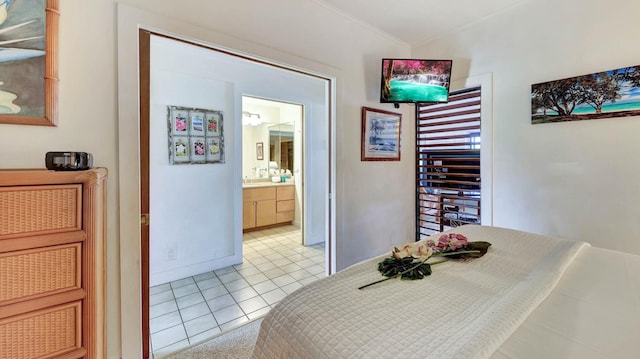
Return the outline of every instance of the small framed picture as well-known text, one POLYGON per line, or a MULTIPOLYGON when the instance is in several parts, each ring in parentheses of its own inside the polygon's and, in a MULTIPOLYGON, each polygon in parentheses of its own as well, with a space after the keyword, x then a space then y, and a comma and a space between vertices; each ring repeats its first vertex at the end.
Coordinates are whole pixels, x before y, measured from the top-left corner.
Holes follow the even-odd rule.
POLYGON ((220 136, 221 114, 217 112, 208 112, 205 114, 206 132, 206 136, 220 136))
POLYGON ((400 136, 401 114, 392 112, 365 107, 362 107, 362 114, 361 143, 361 161, 400 161, 400 136))
POLYGON ((191 151, 190 155, 192 163, 201 162, 205 162, 206 158, 205 137, 191 137, 191 151))
POLYGON ((263 160, 264 158, 264 149, 263 142, 260 142, 256 143, 256 150, 257 160, 263 160))
POLYGON ((208 137, 205 139, 206 145, 206 162, 223 162, 222 153, 222 139, 219 137, 208 137))
POLYGON ((189 115, 190 119, 189 136, 204 136, 205 134, 204 113, 199 111, 190 111, 189 115))
POLYGON ((187 128, 188 120, 188 111, 180 109, 172 108, 170 111, 170 116, 171 135, 188 135, 188 126, 187 128))
POLYGON ((190 161, 189 150, 189 138, 185 136, 181 137, 179 136, 175 136, 172 138, 171 149, 171 156, 173 163, 187 163, 190 161))

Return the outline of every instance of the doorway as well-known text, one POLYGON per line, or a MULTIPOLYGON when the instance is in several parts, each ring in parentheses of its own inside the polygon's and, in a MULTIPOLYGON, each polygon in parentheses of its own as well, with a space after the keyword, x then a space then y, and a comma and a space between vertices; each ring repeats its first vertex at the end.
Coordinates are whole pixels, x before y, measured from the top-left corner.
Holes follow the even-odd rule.
MULTIPOLYGON (((304 175, 304 115, 304 105, 281 101, 242 95, 242 168, 243 196, 248 191, 258 191, 262 188, 277 187, 277 194, 283 193, 283 198, 278 197, 274 204, 276 211, 265 217, 270 220, 269 227, 287 225, 292 225, 298 228, 302 239, 301 244, 305 244, 303 215, 304 201, 303 191, 304 175)), ((254 202, 247 202, 243 200, 243 232, 248 232, 265 227, 265 223, 255 223, 255 215, 251 216, 254 202)))
MULTIPOLYGON (((210 211, 201 211, 193 214, 205 215, 203 222, 217 222, 215 243, 207 243, 207 250, 191 252, 196 254, 209 253, 212 257, 201 260, 198 266, 212 266, 220 268, 240 262, 242 258, 241 201, 242 193, 241 146, 241 94, 251 91, 267 98, 276 85, 262 86, 252 79, 264 79, 266 75, 259 72, 277 72, 276 77, 285 73, 291 94, 283 97, 297 99, 296 93, 307 96, 296 102, 309 104, 304 106, 305 118, 314 118, 313 127, 315 136, 305 135, 304 142, 309 149, 321 145, 325 151, 315 151, 315 159, 300 165, 306 170, 309 166, 323 171, 310 182, 314 185, 302 186, 306 207, 315 202, 314 212, 302 210, 301 223, 305 223, 307 238, 322 238, 326 246, 326 271, 330 270, 332 257, 329 191, 331 178, 331 154, 326 144, 331 141, 330 100, 331 89, 329 80, 279 67, 268 68, 263 65, 252 64, 252 60, 162 35, 158 36, 142 31, 140 38, 140 159, 141 209, 149 208, 153 219, 153 195, 149 196, 149 187, 155 178, 163 178, 148 170, 155 162, 167 168, 162 154, 166 149, 162 135, 166 128, 166 109, 168 105, 190 106, 222 110, 225 115, 225 164, 209 165, 210 172, 219 172, 216 178, 220 192, 213 200, 204 202, 214 202, 219 214, 212 216, 210 211), (207 76, 182 76, 189 65, 179 66, 180 71, 175 71, 171 64, 157 66, 153 58, 167 59, 167 56, 154 56, 154 46, 167 49, 177 46, 193 55, 183 57, 191 62, 199 56, 206 58, 203 62, 221 60, 229 70, 231 64, 236 62, 245 68, 228 73, 246 76, 239 79, 217 78, 218 74, 211 74, 207 76), (193 92, 181 100, 174 89, 181 85, 193 92), (192 86, 203 84, 210 87, 205 91, 200 91, 192 86), (157 89, 168 89, 169 93, 156 93, 157 89), (210 101, 214 102, 201 105, 196 101, 210 101), (192 101, 195 103, 178 103, 174 101, 192 101), (159 147, 154 146, 153 141, 160 143, 159 147)), ((143 354, 149 355, 149 275, 150 253, 154 251, 149 233, 153 226, 153 221, 148 227, 143 225, 141 235, 142 290, 143 354)), ((190 256, 188 247, 193 243, 183 241, 160 251, 160 255, 177 263, 183 258, 190 256)), ((182 277, 189 269, 185 264, 170 271, 164 270, 166 275, 177 273, 182 277)), ((185 194, 190 187, 189 183, 181 183, 179 196, 196 197, 204 194, 185 194)), ((171 171, 194 171, 194 167, 172 167, 171 171)), ((179 238, 191 238, 184 231, 179 238)), ((206 66, 215 70, 218 66, 206 66)))

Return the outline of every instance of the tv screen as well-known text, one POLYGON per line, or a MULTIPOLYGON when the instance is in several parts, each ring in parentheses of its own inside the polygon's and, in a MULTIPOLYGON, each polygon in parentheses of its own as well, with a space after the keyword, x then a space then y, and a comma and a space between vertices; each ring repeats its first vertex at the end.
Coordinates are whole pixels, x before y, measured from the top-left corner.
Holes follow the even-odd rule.
POLYGON ((448 102, 449 89, 452 64, 452 60, 395 59, 382 59, 381 87, 380 94, 380 102, 385 103, 441 103, 448 102))

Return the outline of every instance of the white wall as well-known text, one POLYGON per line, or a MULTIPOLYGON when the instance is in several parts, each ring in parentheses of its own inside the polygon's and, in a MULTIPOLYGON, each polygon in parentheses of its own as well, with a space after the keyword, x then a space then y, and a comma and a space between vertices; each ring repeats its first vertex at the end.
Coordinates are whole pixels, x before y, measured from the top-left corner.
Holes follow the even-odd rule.
MULTIPOLYGON (((391 246, 413 238, 413 205, 405 205, 413 202, 413 155, 409 148, 402 161, 385 165, 360 162, 360 106, 377 106, 380 58, 384 56, 408 56, 408 46, 378 33, 367 27, 340 16, 314 2, 270 2, 268 7, 257 0, 248 10, 240 3, 225 2, 220 4, 181 2, 179 8, 167 10, 160 3, 149 12, 126 6, 119 7, 118 26, 118 51, 119 147, 121 152, 134 152, 138 142, 135 136, 137 111, 136 92, 136 43, 138 27, 160 29, 189 38, 194 38, 335 78, 337 87, 321 90, 324 97, 332 93, 336 95, 335 131, 329 136, 336 141, 337 151, 335 160, 336 168, 337 190, 334 194, 336 219, 337 263, 338 270, 360 259, 388 251, 391 246), (181 12, 203 13, 208 5, 211 13, 232 13, 236 16, 221 16, 213 23, 206 17, 193 17, 181 12), (253 16, 253 10, 260 10, 260 19, 254 28, 248 27, 246 20, 239 23, 235 19, 253 16), (374 180, 386 190, 369 191, 363 184, 374 180), (246 39, 224 35, 230 31, 241 37, 248 29, 254 34, 246 39), (367 213, 367 206, 381 206, 375 213, 367 213), (263 26, 268 23, 269 35, 265 37, 263 26), (289 31, 298 27, 303 31, 289 31), (264 17, 265 11, 272 16, 264 17), (312 17, 302 15, 312 13, 312 17)), ((139 346, 138 307, 129 305, 139 300, 137 256, 138 226, 135 217, 137 202, 137 174, 135 170, 119 175, 121 196, 120 217, 121 275, 133 279, 121 283, 122 355, 126 357, 137 351, 139 346)), ((253 87, 261 90, 252 93, 236 84, 236 95, 246 94, 266 98, 276 89, 280 91, 290 89, 290 79, 267 83, 254 75, 253 87)), ((311 135, 328 130, 327 124, 316 128, 306 129, 305 145, 321 149, 312 153, 319 156, 330 146, 329 139, 311 135)), ((297 99, 294 92, 290 98, 291 102, 305 104, 305 119, 323 119, 327 103, 306 103, 297 99)), ((411 120, 403 122, 403 137, 408 142, 413 137, 411 120)), ((120 155, 119 167, 136 168, 135 159, 120 155)), ((151 3, 137 1, 137 5, 149 8, 151 3)), ((327 168, 317 168, 320 175, 327 174, 327 168)), ((241 185, 241 172, 238 168, 236 181, 241 185)), ((235 110, 239 115, 241 108, 239 102, 235 110)), ((319 197, 307 195, 306 199, 319 197)), ((241 220, 241 211, 236 218, 241 220)), ((321 192, 328 193, 328 187, 321 192)))
POLYGON ((211 69, 216 68, 203 49, 164 38, 151 36, 150 78, 150 217, 153 221, 150 227, 150 286, 156 285, 184 278, 241 262, 242 254, 234 250, 234 198, 233 193, 234 167, 240 164, 233 150, 235 141, 233 119, 226 116, 234 111, 234 84, 219 79, 211 69), (225 162, 213 164, 189 164, 169 165, 167 106, 177 106, 219 111, 223 112, 223 130, 225 162))
POLYGON ((530 112, 530 93, 532 84, 640 64, 640 47, 636 46, 640 25, 636 18, 640 11, 640 2, 614 0, 605 2, 595 0, 525 1, 509 11, 443 36, 435 41, 413 49, 412 56, 450 57, 454 59, 454 78, 463 78, 470 75, 493 73, 493 154, 493 215, 495 225, 588 241, 597 246, 640 254, 640 206, 636 203, 640 196, 640 161, 636 160, 640 149, 640 119, 636 117, 531 125, 530 112))
POLYGON ((94 157, 94 166, 108 167, 107 272, 107 358, 139 358, 139 251, 137 141, 137 37, 136 26, 127 27, 131 22, 163 29, 297 67, 336 77, 336 130, 333 134, 337 141, 337 191, 335 195, 337 210, 338 269, 357 261, 388 250, 391 244, 402 242, 413 235, 413 159, 410 144, 413 137, 409 107, 403 106, 402 162, 384 164, 360 162, 360 107, 365 106, 393 109, 377 103, 379 59, 384 56, 409 56, 409 46, 339 14, 315 1, 259 0, 235 1, 209 1, 187 0, 176 2, 145 0, 65 0, 60 2, 59 65, 59 126, 55 128, 0 124, 0 167, 27 168, 44 167, 44 153, 54 150, 90 151, 94 157), (117 18, 118 4, 125 4, 144 10, 117 18), (129 51, 117 51, 121 45, 129 51), (117 82, 122 75, 127 81, 117 82))

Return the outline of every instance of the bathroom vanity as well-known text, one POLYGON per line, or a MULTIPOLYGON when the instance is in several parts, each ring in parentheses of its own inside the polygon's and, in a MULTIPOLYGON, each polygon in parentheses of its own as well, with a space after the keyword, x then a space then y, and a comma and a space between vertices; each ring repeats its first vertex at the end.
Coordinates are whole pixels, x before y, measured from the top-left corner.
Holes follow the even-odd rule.
POLYGON ((243 184, 243 232, 277 226, 291 224, 294 219, 295 209, 295 187, 293 183, 256 182, 258 183, 243 184))

